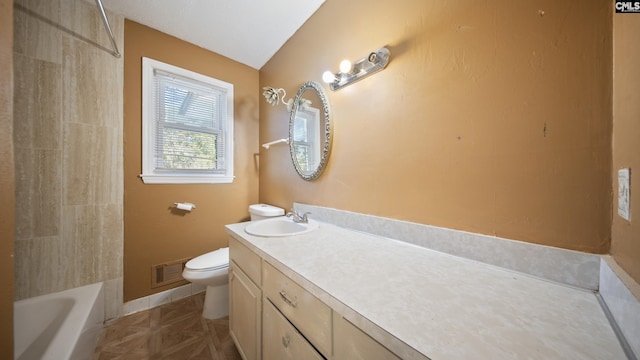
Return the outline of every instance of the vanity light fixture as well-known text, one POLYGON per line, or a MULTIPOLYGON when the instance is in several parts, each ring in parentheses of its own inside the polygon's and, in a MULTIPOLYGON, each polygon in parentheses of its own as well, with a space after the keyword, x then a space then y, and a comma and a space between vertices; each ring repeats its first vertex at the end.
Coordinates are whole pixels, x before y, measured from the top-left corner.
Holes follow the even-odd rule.
POLYGON ((390 56, 390 52, 385 46, 371 53, 367 56, 359 60, 352 64, 349 60, 344 60, 339 64, 340 71, 336 73, 329 71, 324 71, 322 78, 324 82, 328 83, 330 88, 334 91, 366 77, 385 68, 389 62, 390 56))

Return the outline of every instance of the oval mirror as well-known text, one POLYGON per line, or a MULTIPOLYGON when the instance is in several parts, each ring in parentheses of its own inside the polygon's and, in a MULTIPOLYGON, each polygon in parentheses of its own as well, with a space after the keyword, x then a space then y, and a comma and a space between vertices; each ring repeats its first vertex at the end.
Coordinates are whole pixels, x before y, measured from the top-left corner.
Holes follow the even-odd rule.
POLYGON ((301 86, 294 99, 289 124, 289 144, 292 161, 297 173, 305 180, 310 181, 316 179, 321 174, 325 167, 330 153, 332 138, 332 127, 330 107, 327 94, 319 83, 312 81, 308 81, 301 86))

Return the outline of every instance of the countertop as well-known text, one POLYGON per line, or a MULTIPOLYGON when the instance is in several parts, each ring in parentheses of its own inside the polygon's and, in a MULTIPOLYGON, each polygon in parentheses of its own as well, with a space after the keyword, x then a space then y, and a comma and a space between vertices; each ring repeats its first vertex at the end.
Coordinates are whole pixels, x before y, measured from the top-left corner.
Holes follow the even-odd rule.
POLYGON ((324 223, 314 232, 291 237, 269 238, 248 235, 243 229, 251 222, 226 225, 227 232, 362 329, 404 359, 626 359, 625 354, 594 292, 567 286, 463 258, 450 255, 403 242, 351 230, 324 223))

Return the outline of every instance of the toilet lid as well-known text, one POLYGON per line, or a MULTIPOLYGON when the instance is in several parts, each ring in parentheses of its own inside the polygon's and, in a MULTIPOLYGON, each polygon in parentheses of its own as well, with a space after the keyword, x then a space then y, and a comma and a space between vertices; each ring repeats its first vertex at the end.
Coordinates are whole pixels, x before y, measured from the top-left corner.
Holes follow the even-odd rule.
POLYGON ((190 260, 186 263, 185 267, 191 270, 211 270, 220 268, 224 268, 229 266, 229 248, 225 247, 196 257, 190 260))

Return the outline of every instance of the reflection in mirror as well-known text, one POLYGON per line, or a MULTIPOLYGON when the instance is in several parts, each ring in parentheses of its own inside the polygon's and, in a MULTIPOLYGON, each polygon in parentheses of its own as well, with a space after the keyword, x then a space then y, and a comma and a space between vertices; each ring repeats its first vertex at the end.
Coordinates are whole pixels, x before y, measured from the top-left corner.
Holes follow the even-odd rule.
POLYGON ((318 165, 320 158, 320 140, 319 109, 310 106, 299 108, 294 122, 293 135, 293 139, 295 155, 298 164, 303 171, 307 172, 314 168, 318 165))
POLYGON ((291 157, 296 170, 303 179, 308 181, 316 179, 322 172, 327 162, 330 150, 332 138, 332 126, 330 116, 330 109, 326 93, 319 83, 310 81, 301 86, 293 102, 293 108, 291 113, 289 129, 289 141, 291 157))

